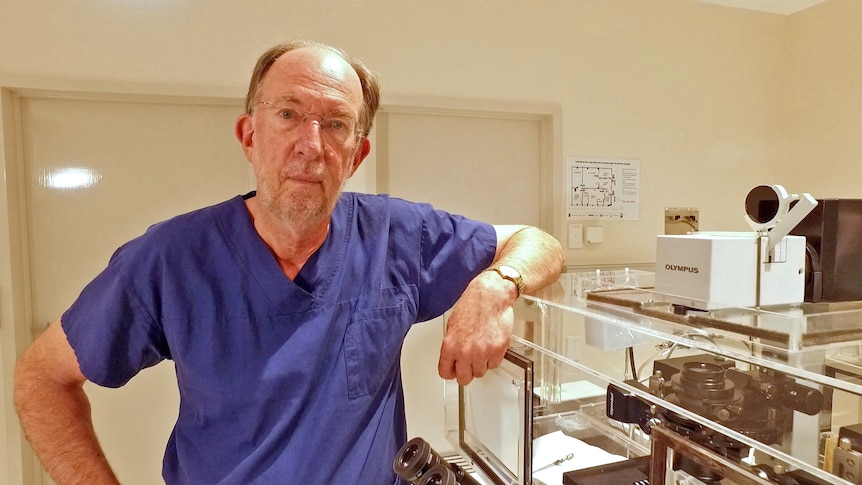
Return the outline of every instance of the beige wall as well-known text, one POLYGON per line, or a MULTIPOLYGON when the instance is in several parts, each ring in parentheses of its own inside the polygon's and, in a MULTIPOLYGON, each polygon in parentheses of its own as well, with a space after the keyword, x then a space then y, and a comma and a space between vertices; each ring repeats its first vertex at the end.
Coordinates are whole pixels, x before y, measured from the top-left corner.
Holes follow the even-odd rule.
POLYGON ((605 244, 569 253, 569 264, 652 262, 655 234, 662 231, 662 211, 665 206, 700 206, 704 229, 742 229, 741 200, 752 184, 778 182, 768 168, 781 162, 787 17, 708 5, 688 0, 461 1, 295 2, 274 1, 230 2, 146 1, 100 1, 81 4, 57 0, 0 2, 0 74, 9 79, 54 79, 57 83, 116 82, 122 83, 197 86, 241 95, 254 58, 265 48, 284 39, 306 36, 345 46, 381 71, 387 94, 558 103, 563 112, 563 155, 641 159, 642 169, 641 221, 606 223, 605 244))
POLYGON ((862 16, 862 2, 855 0, 831 0, 790 18, 788 42, 787 101, 784 167, 796 180, 793 186, 803 186, 813 194, 825 197, 862 198, 862 48, 862 31, 859 27, 862 16))
MULTIPOLYGON (((266 47, 286 39, 308 37, 346 47, 381 72, 385 96, 418 96, 553 103, 562 108, 562 155, 641 159, 641 214, 639 222, 605 222, 605 244, 568 253, 568 264, 651 263, 656 235, 662 231, 662 209, 667 206, 692 206, 701 208, 701 229, 743 230, 741 202, 751 185, 783 182, 790 191, 810 191, 816 196, 860 197, 856 184, 862 169, 855 161, 862 145, 853 134, 862 122, 862 92, 855 83, 861 76, 859 21, 862 7, 858 0, 832 0, 790 17, 702 4, 689 0, 443 1, 421 2, 410 0, 294 2, 276 1, 95 0, 90 2, 0 0, 0 86, 211 94, 241 96, 255 57, 266 47)), ((0 358, 5 419, 0 415, 0 432, 15 434, 18 425, 9 422, 8 387, 10 342, 4 340, 0 358)), ((18 452, 0 441, 0 469, 17 467, 18 452)), ((565 221, 557 220, 554 231, 560 237, 565 221)), ((0 336, 9 335, 7 322, 1 322, 0 336)), ((11 288, 0 288, 3 299, 11 296, 11 288)), ((0 237, 9 238, 4 223, 0 237)), ((13 315, 7 306, 0 314, 13 315)))

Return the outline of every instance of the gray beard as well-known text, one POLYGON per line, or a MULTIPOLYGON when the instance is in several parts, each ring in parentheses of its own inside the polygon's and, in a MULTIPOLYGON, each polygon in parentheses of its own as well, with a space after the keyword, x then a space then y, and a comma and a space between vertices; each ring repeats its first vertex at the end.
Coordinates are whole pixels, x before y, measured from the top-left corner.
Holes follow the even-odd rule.
POLYGON ((261 191, 259 186, 257 194, 262 205, 274 217, 284 224, 299 228, 310 227, 323 222, 328 221, 346 183, 346 178, 337 191, 328 200, 324 195, 312 196, 306 193, 295 193, 291 196, 265 188, 261 191))
MULTIPOLYGON (((282 199, 285 195, 275 190, 270 190, 266 184, 261 185, 262 178, 259 173, 255 173, 257 184, 257 195, 263 207, 278 220, 288 225, 302 228, 312 226, 330 218, 332 212, 347 182, 347 176, 342 181, 340 186, 329 200, 324 193, 319 197, 313 197, 306 194, 298 194, 300 199, 292 198, 286 200, 282 199)), ((349 159, 353 159, 359 147, 355 147, 349 159)))
POLYGON ((274 198, 271 194, 264 194, 261 199, 262 205, 274 216, 279 220, 290 225, 304 227, 309 227, 323 220, 328 217, 334 207, 337 196, 331 201, 324 200, 322 197, 316 198, 304 197, 300 200, 293 199, 285 200, 276 195, 274 198))

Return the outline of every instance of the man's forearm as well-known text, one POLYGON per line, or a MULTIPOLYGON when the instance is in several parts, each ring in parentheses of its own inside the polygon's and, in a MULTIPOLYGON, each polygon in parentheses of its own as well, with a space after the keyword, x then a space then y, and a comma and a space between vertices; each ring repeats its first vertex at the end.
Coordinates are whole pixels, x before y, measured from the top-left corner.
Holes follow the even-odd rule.
POLYGON ((561 245, 554 237, 534 227, 526 227, 515 232, 501 249, 495 264, 507 264, 517 269, 521 274, 526 292, 530 292, 548 285, 558 279, 564 264, 564 257, 561 245))
MULTIPOLYGON (((514 286, 500 278, 483 271, 472 280, 453 309, 448 321, 438 364, 438 373, 445 379, 457 378, 459 385, 467 385, 476 377, 482 377, 487 370, 499 366, 503 359, 511 336, 513 324, 513 306, 518 294, 514 286)), ((558 241, 547 233, 531 226, 495 226, 499 242, 493 265, 509 265, 516 269, 521 276, 524 292, 534 291, 557 280, 563 265, 563 251, 558 241)))
POLYGON ((58 485, 77 484, 119 484, 111 469, 98 442, 92 425, 89 402, 81 386, 66 386, 46 381, 24 367, 19 365, 15 373, 15 403, 24 432, 40 460, 58 485))

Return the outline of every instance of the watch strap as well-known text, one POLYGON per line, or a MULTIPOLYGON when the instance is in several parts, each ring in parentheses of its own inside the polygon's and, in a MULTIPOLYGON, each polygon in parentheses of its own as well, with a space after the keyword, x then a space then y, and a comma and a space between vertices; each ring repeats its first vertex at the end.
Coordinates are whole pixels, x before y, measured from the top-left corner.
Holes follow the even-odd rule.
POLYGON ((497 273, 502 278, 515 284, 518 298, 524 293, 524 286, 523 279, 518 271, 512 267, 507 265, 491 266, 484 271, 492 271, 497 273))

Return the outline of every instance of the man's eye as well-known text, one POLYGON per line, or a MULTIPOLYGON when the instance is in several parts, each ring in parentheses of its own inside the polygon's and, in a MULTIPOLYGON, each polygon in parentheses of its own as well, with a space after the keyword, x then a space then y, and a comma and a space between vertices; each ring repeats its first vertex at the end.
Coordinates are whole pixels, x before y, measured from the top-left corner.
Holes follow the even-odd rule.
POLYGON ((338 120, 329 120, 329 127, 337 131, 341 131, 346 129, 346 124, 344 121, 338 120))
POLYGON ((284 119, 290 120, 296 118, 296 114, 294 110, 286 109, 284 109, 279 111, 279 116, 284 119))

